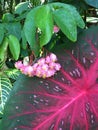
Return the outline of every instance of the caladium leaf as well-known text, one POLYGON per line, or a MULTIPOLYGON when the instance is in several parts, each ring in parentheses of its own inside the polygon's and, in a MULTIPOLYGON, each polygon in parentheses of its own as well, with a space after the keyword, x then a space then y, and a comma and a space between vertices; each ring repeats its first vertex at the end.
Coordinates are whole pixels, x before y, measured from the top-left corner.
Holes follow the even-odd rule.
POLYGON ((34 77, 35 78, 29 78, 22 75, 15 84, 14 89, 6 105, 4 113, 5 113, 0 126, 0 130, 98 130, 98 32, 98 27, 93 27, 90 29, 88 29, 81 34, 76 44, 73 48, 69 50, 65 50, 63 46, 61 49, 59 45, 59 50, 55 52, 62 67, 60 71, 52 77, 47 79, 43 79, 34 77))

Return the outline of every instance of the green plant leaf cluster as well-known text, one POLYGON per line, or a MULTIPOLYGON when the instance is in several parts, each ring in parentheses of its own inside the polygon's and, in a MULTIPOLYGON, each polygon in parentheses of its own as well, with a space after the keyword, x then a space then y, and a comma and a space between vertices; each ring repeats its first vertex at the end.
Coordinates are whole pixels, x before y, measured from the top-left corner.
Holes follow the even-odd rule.
MULTIPOLYGON (((8 56, 9 56, 15 60, 18 60, 20 56, 22 56, 23 53, 21 52, 26 52, 26 54, 27 54, 33 51, 36 57, 39 55, 40 49, 42 49, 43 46, 47 45, 50 41, 53 35, 54 35, 53 30, 54 25, 57 25, 60 29, 68 38, 69 39, 73 41, 73 42, 77 40, 77 26, 81 27, 79 28, 84 28, 84 23, 76 8, 68 4, 64 4, 59 2, 53 3, 48 4, 39 6, 33 8, 33 6, 29 7, 30 6, 30 2, 26 1, 28 2, 22 2, 16 5, 14 10, 13 13, 8 12, 3 14, 0 25, 0 36, 1 34, 0 41, 0 45, 3 46, 3 42, 5 37, 9 38, 8 39, 8 43, 9 47, 5 49, 8 54, 8 56), (28 45, 29 43, 29 47, 28 45)), ((5 53, 2 54, 5 55, 5 53)))
POLYGON ((24 26, 24 32, 27 40, 29 44, 33 51, 37 54, 38 50, 49 42, 53 34, 53 26, 56 24, 61 30, 70 40, 75 41, 77 40, 77 26, 81 27, 79 28, 84 28, 85 26, 85 25, 81 17, 77 11, 76 8, 70 5, 57 2, 58 3, 53 3, 41 6, 39 6, 31 10, 27 15, 26 20, 24 26), (36 37, 36 33, 39 31, 38 35, 36 37))
POLYGON ((46 6, 40 6, 33 9, 28 13, 25 23, 24 28, 25 35, 28 42, 31 48, 35 53, 36 55, 38 54, 38 50, 44 45, 48 43, 52 36, 53 32, 53 21, 51 11, 48 5, 44 5, 46 6), (38 30, 40 32, 38 33, 42 33, 41 34, 37 34, 38 30), (44 12, 46 13, 43 13, 44 12), (41 36, 38 36, 39 35, 41 36))

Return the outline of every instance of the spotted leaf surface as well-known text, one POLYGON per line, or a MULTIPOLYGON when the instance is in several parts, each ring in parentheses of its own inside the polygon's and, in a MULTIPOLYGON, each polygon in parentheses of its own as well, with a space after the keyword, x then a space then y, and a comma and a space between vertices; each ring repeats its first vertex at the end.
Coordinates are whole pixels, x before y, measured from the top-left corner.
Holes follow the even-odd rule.
POLYGON ((5 114, 3 118, 0 126, 1 130, 98 130, 98 32, 98 27, 93 27, 85 31, 80 36, 75 46, 70 50, 65 50, 64 47, 62 48, 59 47, 59 50, 55 52, 62 67, 60 71, 52 77, 47 79, 36 78, 36 77, 32 78, 28 78, 22 75, 15 84, 14 89, 8 101, 4 112, 5 114))

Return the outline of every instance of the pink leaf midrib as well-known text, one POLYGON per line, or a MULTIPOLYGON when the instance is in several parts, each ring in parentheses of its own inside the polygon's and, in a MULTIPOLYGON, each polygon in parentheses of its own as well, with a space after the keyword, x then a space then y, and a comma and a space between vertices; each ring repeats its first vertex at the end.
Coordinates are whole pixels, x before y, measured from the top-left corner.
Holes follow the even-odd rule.
POLYGON ((84 91, 83 90, 80 94, 75 97, 70 101, 68 101, 70 102, 65 105, 60 109, 55 112, 52 116, 48 117, 48 119, 47 119, 41 123, 41 124, 36 127, 35 130, 37 130, 50 120, 51 120, 60 113, 67 108, 73 103, 78 100, 78 99, 84 95, 86 95, 86 92, 84 91))

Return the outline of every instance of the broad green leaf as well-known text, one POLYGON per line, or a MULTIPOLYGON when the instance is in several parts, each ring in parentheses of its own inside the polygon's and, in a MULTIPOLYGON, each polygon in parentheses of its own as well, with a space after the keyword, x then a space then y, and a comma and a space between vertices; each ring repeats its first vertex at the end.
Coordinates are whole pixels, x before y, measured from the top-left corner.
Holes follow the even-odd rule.
POLYGON ((15 22, 11 23, 4 23, 4 27, 6 31, 8 34, 9 36, 11 34, 16 36, 20 41, 21 37, 21 24, 18 22, 15 22))
POLYGON ((12 54, 14 59, 17 60, 18 60, 20 53, 20 44, 18 39, 13 35, 9 35, 8 39, 9 41, 9 46, 11 53, 12 54))
POLYGON ((47 44, 50 40, 52 36, 53 32, 53 20, 51 11, 49 6, 47 5, 45 6, 41 6, 37 11, 35 17, 36 15, 35 19, 36 21, 36 25, 41 31, 40 41, 40 45, 41 47, 47 44), (46 13, 43 13, 44 12, 46 13))
POLYGON ((53 31, 53 24, 52 13, 50 11, 50 7, 47 5, 43 6, 40 6, 33 9, 28 13, 25 23, 24 28, 24 30, 26 37, 27 40, 30 45, 31 48, 35 53, 37 55, 39 51, 39 48, 48 43, 51 38, 53 31), (37 34, 41 36, 37 36, 37 35, 36 36, 38 29, 42 32, 39 34, 37 34), (44 12, 46 13, 43 13, 44 12))
POLYGON ((62 9, 58 9, 53 12, 53 16, 55 21, 58 26, 58 28, 59 26, 62 31, 70 40, 75 41, 76 41, 77 37, 77 32, 75 19, 74 19, 69 11, 61 8, 62 9))
POLYGON ((98 0, 85 0, 85 2, 89 5, 94 6, 92 7, 98 8, 98 0))
MULTIPOLYGON (((85 24, 82 18, 78 12, 75 7, 71 6, 68 6, 68 11, 71 13, 75 20, 78 27, 79 25, 80 28, 84 28, 85 26, 85 24)), ((64 7, 66 10, 65 4, 64 7)))
POLYGON ((10 80, 6 77, 0 76, 0 116, 2 116, 4 108, 6 102, 8 97, 9 97, 9 94, 12 89, 12 86, 10 80))
MULTIPOLYGON (((82 18, 79 13, 74 6, 67 4, 65 4, 57 2, 57 3, 50 4, 52 5, 52 8, 56 9, 56 8, 60 9, 58 8, 64 8, 64 9, 69 11, 72 15, 72 16, 75 20, 77 24, 77 26, 81 27, 79 28, 84 28, 85 26, 85 24, 82 18)), ((71 1, 71 3, 72 3, 72 2, 71 1)), ((83 2, 82 3, 83 5, 83 2)))
POLYGON ((4 40, 0 46, 0 62, 3 62, 5 59, 5 57, 7 53, 8 43, 8 38, 7 40, 6 36, 4 40))
POLYGON ((15 20, 13 15, 10 13, 5 13, 4 15, 3 13, 2 21, 5 22, 11 22, 15 20))
POLYGON ((39 7, 32 9, 28 14, 26 18, 26 20, 24 26, 24 32, 26 37, 26 41, 27 40, 29 44, 31 49, 33 50, 36 55, 38 55, 39 51, 39 45, 36 38, 36 26, 35 21, 36 23, 35 18, 35 14, 37 10, 39 7))
MULTIPOLYGON (((54 3, 50 4, 50 6, 54 12, 57 10, 61 9, 65 9, 66 13, 68 13, 68 17, 67 15, 68 19, 70 19, 70 16, 72 20, 73 18, 76 23, 76 26, 80 26, 78 27, 83 28, 85 27, 85 24, 82 18, 74 6, 70 5, 57 2, 58 3, 54 3)), ((59 15, 59 14, 58 13, 58 15, 59 15)))
POLYGON ((3 24, 0 24, 0 45, 2 43, 4 36, 5 31, 4 28, 3 24))
POLYGON ((28 9, 29 2, 28 1, 26 2, 22 2, 18 4, 15 8, 15 14, 21 14, 28 9))

